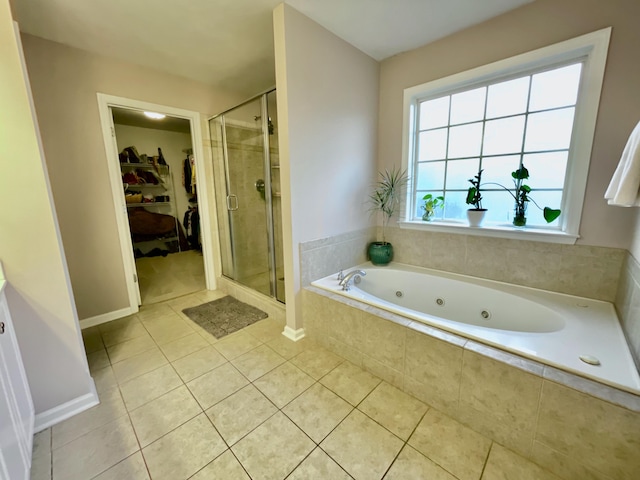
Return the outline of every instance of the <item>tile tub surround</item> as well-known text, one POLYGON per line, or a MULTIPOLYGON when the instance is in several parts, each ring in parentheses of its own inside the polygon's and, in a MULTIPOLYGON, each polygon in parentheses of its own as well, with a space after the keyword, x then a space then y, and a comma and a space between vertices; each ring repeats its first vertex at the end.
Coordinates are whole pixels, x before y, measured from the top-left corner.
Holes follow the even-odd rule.
POLYGON ((300 250, 301 280, 303 286, 309 285, 314 280, 367 261, 367 245, 376 240, 376 228, 372 227, 335 236, 302 243, 298 246, 300 250))
POLYGON ((627 253, 621 273, 618 290, 615 302, 615 306, 637 367, 640 372, 640 265, 636 259, 629 253, 627 253))
POLYGON ((503 445, 564 479, 633 479, 640 469, 640 397, 433 328, 367 305, 310 286, 305 288, 303 310, 305 329, 310 339, 481 434, 503 445))
MULTIPOLYGON (((387 227, 387 238, 394 246, 394 262, 457 273, 562 293, 612 302, 615 300, 618 283, 626 253, 625 249, 578 245, 568 245, 457 234, 449 234, 387 227)), ((333 272, 329 271, 312 279, 321 278, 333 272)))

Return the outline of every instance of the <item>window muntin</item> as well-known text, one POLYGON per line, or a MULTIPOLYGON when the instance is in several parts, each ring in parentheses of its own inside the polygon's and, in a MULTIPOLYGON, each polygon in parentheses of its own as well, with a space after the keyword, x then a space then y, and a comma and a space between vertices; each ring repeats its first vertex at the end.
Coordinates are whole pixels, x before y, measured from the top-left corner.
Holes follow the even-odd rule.
MULTIPOLYGON (((564 202, 563 194, 575 117, 575 113, 584 59, 573 59, 569 64, 542 67, 508 79, 498 78, 479 86, 475 85, 465 90, 419 99, 417 105, 416 136, 413 201, 413 220, 421 217, 421 198, 427 193, 445 196, 445 208, 437 212, 436 218, 452 221, 465 219, 468 206, 465 202, 468 180, 483 167, 483 207, 488 208, 485 224, 508 224, 512 219, 514 203, 513 198, 501 188, 487 183, 499 183, 510 189, 513 185, 510 175, 523 161, 530 174, 533 199, 541 206, 562 207, 564 202)), ((535 205, 531 205, 526 214, 528 227, 560 229, 560 218, 548 225, 535 205)))

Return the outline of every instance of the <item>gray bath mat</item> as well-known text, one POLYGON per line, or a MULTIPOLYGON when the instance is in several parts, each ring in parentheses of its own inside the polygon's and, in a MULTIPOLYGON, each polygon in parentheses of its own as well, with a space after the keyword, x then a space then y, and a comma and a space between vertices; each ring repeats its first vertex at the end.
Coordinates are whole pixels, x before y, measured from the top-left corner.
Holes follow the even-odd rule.
POLYGON ((183 313, 199 325, 217 338, 221 338, 239 330, 258 321, 269 317, 266 313, 254 307, 244 303, 230 296, 225 297, 194 307, 183 309, 183 313))

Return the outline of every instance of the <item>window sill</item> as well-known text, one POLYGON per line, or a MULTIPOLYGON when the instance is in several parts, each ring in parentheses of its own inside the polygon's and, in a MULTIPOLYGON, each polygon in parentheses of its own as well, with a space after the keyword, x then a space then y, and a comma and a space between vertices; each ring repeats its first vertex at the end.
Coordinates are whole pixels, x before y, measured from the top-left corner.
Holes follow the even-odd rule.
POLYGON ((531 228, 520 228, 505 226, 495 226, 471 227, 463 223, 435 221, 429 222, 400 220, 398 224, 400 228, 448 233, 471 235, 519 240, 525 240, 563 244, 575 244, 579 236, 555 230, 551 230, 531 228))

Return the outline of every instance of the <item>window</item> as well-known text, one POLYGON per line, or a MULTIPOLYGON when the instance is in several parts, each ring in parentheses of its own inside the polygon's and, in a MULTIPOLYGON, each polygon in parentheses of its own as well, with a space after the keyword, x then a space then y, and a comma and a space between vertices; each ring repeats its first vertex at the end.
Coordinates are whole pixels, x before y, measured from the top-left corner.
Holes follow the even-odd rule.
POLYGON ((405 221, 421 224, 423 195, 430 193, 434 196, 444 196, 444 206, 427 228, 466 228, 466 211, 469 207, 465 201, 470 179, 482 168, 483 207, 488 209, 483 230, 508 233, 577 237, 610 29, 598 32, 476 69, 405 90, 405 160, 412 179, 408 192, 405 221), (525 164, 530 177, 526 182, 532 189, 530 196, 540 207, 562 208, 562 215, 548 225, 541 212, 531 201, 527 213, 526 230, 512 228, 515 200, 501 185, 514 192, 511 173, 525 164))

